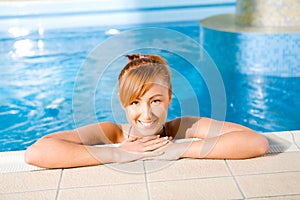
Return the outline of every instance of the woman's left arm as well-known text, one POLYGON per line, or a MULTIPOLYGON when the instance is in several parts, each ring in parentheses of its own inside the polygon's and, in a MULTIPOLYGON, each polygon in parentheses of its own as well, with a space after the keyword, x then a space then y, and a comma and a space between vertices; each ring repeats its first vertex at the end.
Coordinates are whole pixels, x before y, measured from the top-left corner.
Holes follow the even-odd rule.
POLYGON ((188 126, 186 137, 191 138, 199 138, 200 140, 187 142, 175 143, 170 143, 165 149, 164 159, 169 159, 169 160, 188 157, 191 158, 199 158, 222 159, 243 159, 255 157, 263 155, 268 152, 268 140, 260 134, 246 127, 236 124, 228 122, 222 122, 206 118, 202 118, 198 120, 194 120, 194 124, 188 126))
POLYGON ((195 158, 218 159, 244 159, 261 156, 268 152, 268 142, 266 138, 257 133, 249 131, 233 131, 216 137, 212 137, 198 140, 194 141, 184 141, 177 143, 171 142, 165 147, 158 150, 164 152, 164 154, 154 159, 175 160, 181 158, 195 158))
POLYGON ((266 138, 259 134, 253 131, 233 131, 216 137, 206 138, 199 141, 195 141, 188 144, 183 145, 180 147, 185 149, 180 157, 200 158, 223 159, 243 159, 255 157, 265 155, 268 151, 268 142, 266 138))

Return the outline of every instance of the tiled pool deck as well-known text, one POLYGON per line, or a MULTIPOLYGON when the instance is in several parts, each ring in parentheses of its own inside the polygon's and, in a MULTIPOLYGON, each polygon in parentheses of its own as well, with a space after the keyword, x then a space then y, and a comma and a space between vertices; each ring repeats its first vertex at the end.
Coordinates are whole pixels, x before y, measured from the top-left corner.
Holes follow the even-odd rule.
POLYGON ((265 133, 270 142, 270 151, 266 156, 244 160, 211 160, 183 159, 171 162, 163 161, 140 161, 123 164, 113 164, 67 169, 46 170, 27 165, 23 162, 24 151, 0 153, 0 165, 1 169, 0 180, 0 199, 59 199, 63 200, 68 199, 131 199, 149 199, 153 200, 176 199, 300 199, 300 131, 288 131, 275 133, 265 133))

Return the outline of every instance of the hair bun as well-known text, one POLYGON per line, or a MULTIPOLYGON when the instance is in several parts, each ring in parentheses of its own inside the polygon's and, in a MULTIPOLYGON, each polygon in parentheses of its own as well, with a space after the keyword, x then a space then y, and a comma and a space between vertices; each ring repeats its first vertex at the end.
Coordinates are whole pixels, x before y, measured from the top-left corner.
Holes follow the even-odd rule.
POLYGON ((125 55, 128 59, 129 62, 131 62, 135 60, 142 59, 152 59, 157 61, 162 64, 166 64, 165 60, 160 57, 160 56, 148 54, 132 54, 130 55, 125 55))
POLYGON ((126 55, 127 59, 128 57, 129 62, 133 61, 134 60, 142 58, 146 58, 146 56, 142 54, 132 54, 130 55, 126 55))

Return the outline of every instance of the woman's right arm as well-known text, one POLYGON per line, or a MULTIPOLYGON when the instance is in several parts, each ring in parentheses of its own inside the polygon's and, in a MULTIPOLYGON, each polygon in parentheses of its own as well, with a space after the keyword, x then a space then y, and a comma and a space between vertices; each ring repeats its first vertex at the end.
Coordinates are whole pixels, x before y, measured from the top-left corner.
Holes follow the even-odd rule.
POLYGON ((100 123, 98 124, 93 124, 81 127, 77 129, 73 130, 63 131, 50 134, 43 137, 38 140, 31 146, 26 150, 25 155, 25 162, 32 165, 45 168, 63 168, 83 166, 92 165, 102 164, 106 163, 113 162, 111 154, 110 148, 101 148, 98 154, 98 158, 95 158, 90 152, 94 146, 89 146, 92 145, 102 143, 111 143, 106 135, 105 135, 103 130, 106 130, 106 132, 115 133, 117 125, 110 123, 100 123), (104 157, 100 159, 100 157, 104 157))
POLYGON ((167 139, 152 137, 138 140, 128 139, 122 142, 120 145, 116 146, 103 145, 93 146, 94 144, 105 143, 117 143, 119 138, 115 136, 118 134, 117 125, 112 123, 103 123, 99 124, 95 124, 86 126, 75 130, 58 132, 43 137, 27 149, 25 153, 25 162, 29 164, 44 168, 65 168, 103 164, 115 162, 128 162, 146 158, 158 156, 163 153, 153 151, 165 145, 165 140, 167 139), (98 129, 100 125, 102 129, 98 129), (105 130, 106 134, 102 131, 105 130))
POLYGON ((26 150, 25 155, 25 162, 29 164, 44 168, 66 168, 84 166, 95 165, 113 162, 113 158, 111 148, 113 147, 100 148, 97 158, 89 151, 97 147, 83 145, 52 137, 45 137, 40 139, 26 150))

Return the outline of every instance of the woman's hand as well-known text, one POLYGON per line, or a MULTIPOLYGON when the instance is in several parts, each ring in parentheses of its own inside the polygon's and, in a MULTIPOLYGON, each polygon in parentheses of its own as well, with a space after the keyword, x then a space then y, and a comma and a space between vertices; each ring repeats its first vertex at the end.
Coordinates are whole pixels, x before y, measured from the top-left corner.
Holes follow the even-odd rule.
POLYGON ((155 135, 153 136, 149 136, 141 138, 130 138, 121 143, 118 149, 116 156, 116 162, 128 162, 137 160, 152 159, 158 156, 161 156, 164 152, 159 150, 159 149, 164 147, 165 146, 170 142, 167 137, 160 138, 160 137, 155 135))
POLYGON ((123 142, 120 144, 120 148, 126 151, 138 153, 148 152, 153 151, 160 148, 164 146, 169 142, 168 137, 166 137, 160 138, 159 135, 151 135, 153 136, 148 136, 141 138, 131 138, 127 139, 123 142))
POLYGON ((157 150, 155 150, 163 153, 161 155, 154 158, 154 159, 163 160, 177 160, 181 158, 181 157, 187 149, 189 147, 190 143, 190 142, 179 143, 175 143, 171 141, 168 144, 157 150))

